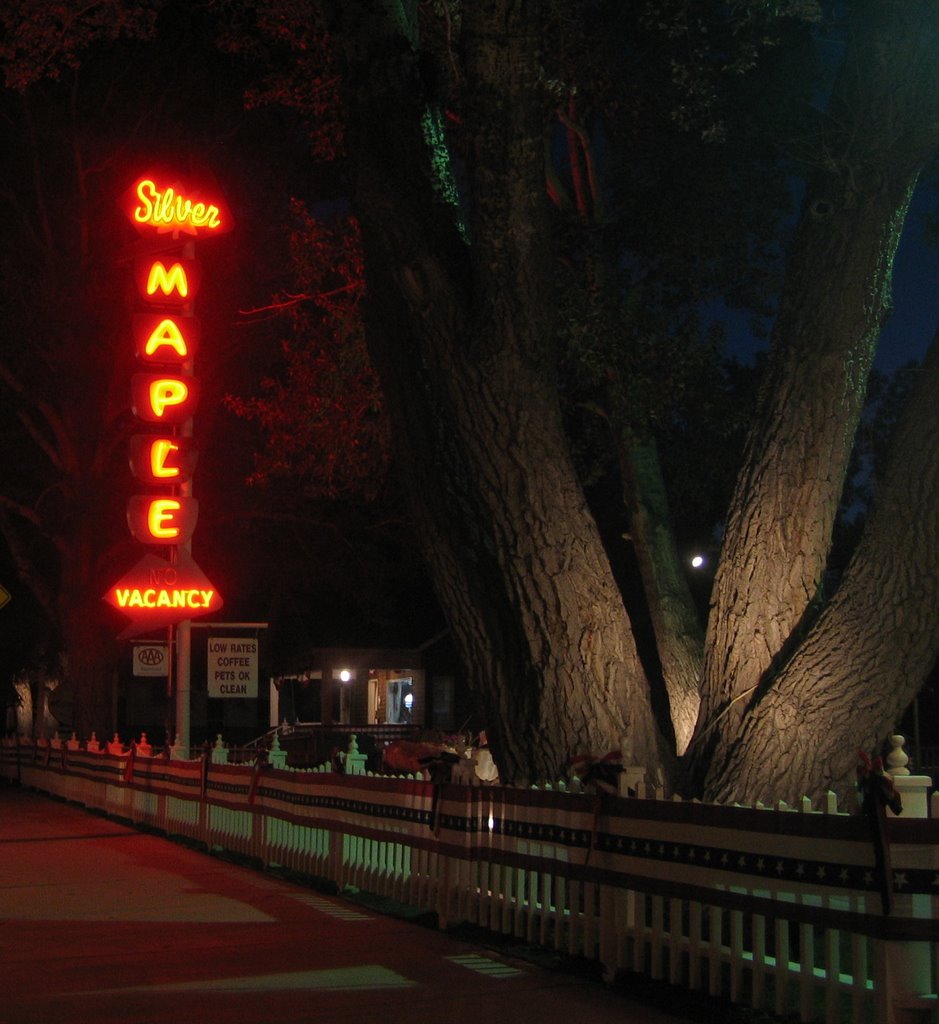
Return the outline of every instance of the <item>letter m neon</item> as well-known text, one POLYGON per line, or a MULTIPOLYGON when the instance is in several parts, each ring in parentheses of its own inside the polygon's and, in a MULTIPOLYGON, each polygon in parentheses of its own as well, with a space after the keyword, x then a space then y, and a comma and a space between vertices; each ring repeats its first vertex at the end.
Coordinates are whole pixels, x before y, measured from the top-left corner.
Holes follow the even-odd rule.
POLYGON ((173 263, 168 271, 162 261, 156 261, 150 266, 146 289, 147 295, 154 295, 158 289, 167 297, 175 290, 181 298, 187 298, 189 291, 188 279, 184 268, 180 262, 173 263))

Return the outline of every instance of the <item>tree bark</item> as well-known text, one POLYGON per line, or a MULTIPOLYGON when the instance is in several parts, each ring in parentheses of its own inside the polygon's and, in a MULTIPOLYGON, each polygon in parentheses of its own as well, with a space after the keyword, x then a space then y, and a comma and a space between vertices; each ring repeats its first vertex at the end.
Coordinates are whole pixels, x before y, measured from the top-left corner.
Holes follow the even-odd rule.
POLYGON ((671 524, 665 485, 654 440, 626 436, 620 440, 620 465, 625 491, 625 502, 630 514, 630 531, 655 638, 662 678, 666 689, 677 755, 683 754, 692 738, 699 710, 704 633, 682 567, 671 524))
POLYGON ((939 37, 939 11, 932 2, 854 4, 847 53, 833 94, 817 168, 809 184, 792 250, 769 362, 728 521, 708 626, 701 713, 692 749, 690 791, 696 791, 704 774, 717 778, 748 713, 773 686, 772 676, 782 670, 823 601, 822 584, 834 521, 877 338, 889 308, 891 266, 912 190, 921 169, 939 145, 939 66, 934 58, 939 37))
POLYGON ((887 477, 879 487, 864 536, 833 599, 765 697, 749 714, 739 735, 723 746, 708 778, 708 794, 718 800, 795 799, 804 794, 817 795, 830 788, 844 796, 851 791, 858 750, 875 751, 896 726, 939 656, 939 624, 934 611, 939 603, 939 346, 934 343, 897 430, 887 477))
POLYGON ((422 113, 413 60, 397 35, 342 8, 359 31, 346 76, 356 171, 355 201, 366 251, 369 342, 393 419, 400 463, 432 575, 486 721, 503 780, 517 784, 559 777, 575 755, 622 749, 633 759, 658 770, 666 756, 626 613, 569 455, 556 394, 543 171, 545 118, 539 80, 540 5, 487 2, 464 9, 462 27, 472 216, 468 249, 433 196, 431 174, 418 129, 422 113))

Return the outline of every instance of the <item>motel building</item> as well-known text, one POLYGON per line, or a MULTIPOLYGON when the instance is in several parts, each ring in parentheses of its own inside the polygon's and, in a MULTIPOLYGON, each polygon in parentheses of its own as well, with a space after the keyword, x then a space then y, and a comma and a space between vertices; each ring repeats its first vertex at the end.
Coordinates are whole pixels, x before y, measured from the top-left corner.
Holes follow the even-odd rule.
MULTIPOLYGON (((415 648, 315 647, 283 659, 269 648, 266 625, 208 623, 193 631, 190 706, 193 747, 214 742, 220 734, 230 748, 271 741, 274 728, 292 766, 314 766, 329 760, 335 749, 346 750, 353 733, 360 751, 369 756, 369 770, 378 770, 384 745, 399 739, 421 739, 472 730, 475 724, 464 687, 460 684, 446 635, 415 648)), ((157 636, 130 644, 120 669, 118 720, 122 731, 137 738, 145 731, 152 742, 161 743, 165 732, 167 658, 164 639, 157 636)))
POLYGON ((442 635, 415 649, 328 647, 310 649, 294 660, 290 668, 271 675, 269 686, 270 726, 281 726, 280 742, 295 763, 312 765, 326 761, 336 748, 346 750, 350 734, 355 734, 359 750, 369 756, 369 769, 378 769, 383 745, 396 740, 436 737, 472 729, 474 720, 464 688, 459 684, 447 637, 442 635))

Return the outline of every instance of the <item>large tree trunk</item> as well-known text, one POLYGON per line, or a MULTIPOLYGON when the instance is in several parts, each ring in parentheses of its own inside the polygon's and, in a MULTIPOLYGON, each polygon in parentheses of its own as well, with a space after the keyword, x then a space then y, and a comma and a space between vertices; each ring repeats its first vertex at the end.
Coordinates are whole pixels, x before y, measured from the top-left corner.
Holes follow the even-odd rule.
POLYGON ((655 639, 662 679, 668 696, 669 712, 677 754, 684 753, 692 737, 699 710, 704 633, 682 568, 669 513, 667 494, 655 442, 651 439, 641 440, 625 433, 619 444, 619 461, 630 519, 631 536, 655 639))
POLYGON ((413 88, 416 67, 401 38, 344 4, 345 28, 359 32, 346 75, 357 175, 355 203, 362 227, 368 277, 368 338, 395 426, 399 458, 432 575, 486 721, 503 779, 518 783, 559 776, 574 756, 620 749, 656 770, 666 757, 626 613, 567 449, 554 382, 543 154, 544 117, 539 79, 540 4, 481 3, 463 10, 467 136, 475 146, 469 157, 472 201, 471 246, 468 250, 432 194, 431 172, 419 127, 423 111, 413 88))
POLYGON ((791 252, 771 354, 742 470, 730 511, 708 628, 702 707, 691 760, 697 779, 720 777, 750 710, 759 705, 821 604, 821 589, 834 521, 879 330, 889 306, 891 264, 918 172, 939 144, 939 8, 930 1, 855 4, 847 53, 830 105, 828 123, 791 252))
POLYGON ((844 794, 851 789, 859 749, 876 750, 910 704, 939 655, 939 626, 935 612, 939 602, 939 345, 934 343, 896 434, 887 478, 879 485, 873 513, 839 590, 766 696, 747 718, 743 730, 712 765, 708 792, 717 799, 750 801, 816 795, 830 787, 844 794))

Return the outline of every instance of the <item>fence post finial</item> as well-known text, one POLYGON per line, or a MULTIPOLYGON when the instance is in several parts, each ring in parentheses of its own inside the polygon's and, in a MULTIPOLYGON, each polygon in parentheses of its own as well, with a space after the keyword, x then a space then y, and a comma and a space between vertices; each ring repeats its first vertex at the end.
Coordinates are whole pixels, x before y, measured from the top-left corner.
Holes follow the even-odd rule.
POLYGON ((351 775, 364 775, 366 770, 367 756, 359 751, 356 733, 351 733, 348 746, 343 758, 345 773, 351 775))
POLYGON ((221 733, 218 733, 211 751, 211 762, 214 764, 227 764, 229 761, 229 754, 228 749, 225 745, 221 733))
POLYGON ((889 742, 892 748, 886 758, 887 771, 895 778, 907 776, 911 774, 908 767, 910 759, 904 748, 905 738, 901 733, 889 736, 889 742))
POLYGON ((275 732, 273 738, 268 754, 268 762, 273 768, 282 769, 286 767, 288 753, 280 747, 279 734, 275 732))

